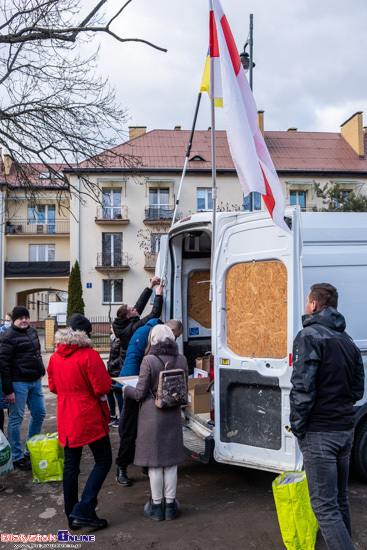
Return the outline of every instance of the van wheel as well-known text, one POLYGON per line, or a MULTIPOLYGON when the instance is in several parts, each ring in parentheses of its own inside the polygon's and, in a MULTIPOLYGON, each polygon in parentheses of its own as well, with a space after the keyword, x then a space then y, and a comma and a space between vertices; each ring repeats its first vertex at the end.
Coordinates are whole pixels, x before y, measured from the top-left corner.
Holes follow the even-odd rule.
POLYGON ((354 443, 351 456, 352 460, 352 466, 356 474, 362 479, 367 482, 367 418, 357 430, 355 436, 354 443))

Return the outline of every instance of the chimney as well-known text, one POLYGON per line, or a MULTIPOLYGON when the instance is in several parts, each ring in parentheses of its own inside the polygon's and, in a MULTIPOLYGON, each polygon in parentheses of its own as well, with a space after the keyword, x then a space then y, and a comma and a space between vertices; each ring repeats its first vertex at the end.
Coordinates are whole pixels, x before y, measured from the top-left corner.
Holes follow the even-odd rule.
POLYGON ((265 111, 261 110, 257 112, 257 123, 260 130, 263 136, 264 136, 264 112, 265 111))
POLYGON ((4 166, 4 170, 6 175, 8 175, 10 174, 10 170, 12 165, 12 161, 10 155, 6 154, 4 154, 3 158, 4 166))
POLYGON ((350 146, 360 157, 364 156, 363 129, 363 111, 357 112, 341 125, 341 135, 350 146))
POLYGON ((291 127, 289 128, 288 128, 287 132, 297 132, 298 128, 297 130, 297 127, 291 127))
POLYGON ((175 126, 174 129, 176 131, 180 131, 181 130, 181 126, 175 126))
POLYGON ((129 128, 129 140, 131 140, 141 136, 145 134, 146 132, 147 127, 145 126, 132 126, 130 127, 129 128))

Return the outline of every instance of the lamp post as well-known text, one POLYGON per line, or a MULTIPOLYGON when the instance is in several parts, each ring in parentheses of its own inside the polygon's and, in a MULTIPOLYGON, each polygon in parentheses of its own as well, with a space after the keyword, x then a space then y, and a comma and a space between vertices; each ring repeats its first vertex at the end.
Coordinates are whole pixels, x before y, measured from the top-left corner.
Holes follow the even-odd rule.
MULTIPOLYGON (((248 37, 244 46, 244 50, 240 55, 241 62, 245 72, 249 71, 249 81, 250 89, 253 90, 253 68, 255 67, 255 63, 253 61, 253 14, 250 14, 249 19, 250 19, 249 26, 249 32, 248 37), (247 46, 249 46, 249 54, 246 50, 247 46)), ((249 210, 252 211, 254 210, 254 194, 252 191, 249 195, 249 210)))

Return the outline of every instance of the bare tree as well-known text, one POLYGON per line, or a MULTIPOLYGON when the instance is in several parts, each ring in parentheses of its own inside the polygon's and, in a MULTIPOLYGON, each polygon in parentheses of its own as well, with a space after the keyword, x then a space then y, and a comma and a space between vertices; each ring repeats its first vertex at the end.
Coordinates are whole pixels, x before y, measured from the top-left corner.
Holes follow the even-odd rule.
MULTIPOLYGON (((68 181, 61 171, 65 167, 78 169, 87 159, 89 168, 102 168, 110 165, 134 168, 140 160, 128 155, 121 156, 112 148, 123 140, 122 127, 127 118, 127 113, 116 104, 115 95, 107 80, 96 74, 98 54, 98 45, 92 55, 86 57, 81 54, 81 45, 97 35, 106 34, 121 42, 133 41, 142 42, 161 51, 165 50, 143 39, 121 37, 113 31, 113 24, 132 0, 127 0, 115 14, 107 20, 101 9, 109 0, 101 0, 91 7, 92 2, 76 0, 2 0, 0 7, 0 145, 6 154, 3 167, 4 180, 11 186, 22 187, 28 197, 35 198, 39 191, 39 175, 49 178, 58 191, 61 199, 65 191, 78 196, 78 188, 70 186, 68 181), (110 149, 108 156, 100 154, 110 149), (83 18, 83 9, 88 11, 83 18)), ((98 193, 86 173, 85 166, 80 174, 85 184, 86 193, 98 199, 98 193)))

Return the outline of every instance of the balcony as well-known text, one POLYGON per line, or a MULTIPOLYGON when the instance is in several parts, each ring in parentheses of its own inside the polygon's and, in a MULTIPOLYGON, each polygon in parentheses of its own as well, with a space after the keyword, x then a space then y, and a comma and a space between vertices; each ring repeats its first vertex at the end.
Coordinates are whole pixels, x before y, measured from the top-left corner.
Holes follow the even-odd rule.
POLYGON ((5 262, 4 277, 7 278, 35 278, 69 277, 70 271, 70 261, 50 261, 48 262, 36 261, 34 262, 5 262))
POLYGON ((31 235, 34 236, 39 235, 43 236, 48 235, 69 235, 70 231, 70 225, 69 220, 56 220, 52 222, 44 223, 38 223, 30 222, 27 220, 8 220, 5 225, 5 234, 8 236, 27 236, 31 235))
POLYGON ((129 221, 128 214, 128 206, 112 207, 97 206, 97 210, 95 220, 95 224, 128 224, 130 220, 129 221))
POLYGON ((146 252, 144 253, 145 257, 144 269, 149 270, 153 270, 155 269, 157 260, 158 254, 157 252, 146 252))
POLYGON ((95 269, 101 271, 108 271, 112 270, 116 271, 123 270, 130 270, 131 256, 127 253, 97 253, 97 261, 95 269))
POLYGON ((174 206, 170 205, 150 205, 145 208, 145 214, 144 223, 147 224, 152 224, 152 225, 160 223, 166 224, 170 224, 173 218, 174 210, 174 206))

